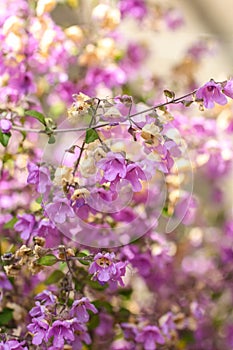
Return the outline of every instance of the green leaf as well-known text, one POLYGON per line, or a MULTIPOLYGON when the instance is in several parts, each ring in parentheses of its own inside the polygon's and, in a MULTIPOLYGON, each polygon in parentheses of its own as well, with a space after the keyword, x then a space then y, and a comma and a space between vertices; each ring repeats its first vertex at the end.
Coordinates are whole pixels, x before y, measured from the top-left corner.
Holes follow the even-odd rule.
POLYGON ((91 330, 95 329, 99 324, 100 322, 99 315, 92 315, 89 322, 88 323, 88 329, 91 330))
POLYGON ((100 310, 103 309, 105 309, 108 313, 112 314, 110 313, 113 313, 113 309, 112 305, 108 302, 103 300, 95 300, 93 303, 96 308, 100 310))
POLYGON ((84 265, 90 265, 90 261, 82 259, 82 258, 88 257, 89 255, 90 254, 84 251, 78 253, 77 252, 76 257, 81 258, 81 259, 78 259, 79 262, 84 265))
POLYGON ((181 103, 186 107, 188 107, 195 101, 191 100, 182 100, 181 103))
POLYGON ((184 330, 180 332, 181 334, 180 338, 184 341, 185 341, 186 344, 189 344, 194 343, 194 335, 192 331, 188 330, 184 330))
POLYGON ((29 111, 25 111, 25 115, 31 116, 32 117, 36 119, 42 123, 42 124, 46 126, 45 118, 43 114, 37 111, 33 110, 27 110, 29 111))
POLYGON ((53 254, 49 254, 47 255, 42 257, 37 260, 37 264, 40 265, 46 266, 50 266, 54 265, 57 261, 58 259, 53 254))
POLYGON ((11 137, 11 133, 10 132, 6 133, 3 133, 1 130, 0 133, 0 143, 5 147, 7 146, 10 138, 11 137))
POLYGON ((175 93, 172 91, 168 90, 164 90, 164 95, 169 98, 174 99, 175 97, 175 93))
POLYGON ((50 144, 54 144, 56 141, 55 137, 53 136, 55 135, 50 135, 49 138, 48 143, 50 144))
POLYGON ((56 283, 61 280, 64 276, 64 273, 63 272, 59 270, 55 270, 55 272, 54 270, 50 276, 49 276, 45 282, 46 285, 50 285, 56 283))
POLYGON ((15 224, 18 220, 16 217, 13 217, 11 220, 4 224, 3 228, 5 229, 9 229, 13 228, 15 224))
POLYGON ((98 133, 93 129, 87 129, 86 132, 85 143, 88 144, 95 141, 97 138, 98 140, 98 133))
POLYGON ((105 285, 100 285, 97 281, 89 280, 85 281, 88 283, 90 287, 96 290, 100 291, 104 291, 108 286, 107 282, 105 285))
POLYGON ((129 310, 123 307, 119 310, 118 317, 119 315, 119 320, 120 324, 122 322, 127 322, 130 316, 130 314, 129 310))
POLYGON ((5 325, 7 325, 13 318, 13 309, 8 308, 4 308, 0 314, 0 326, 5 325))

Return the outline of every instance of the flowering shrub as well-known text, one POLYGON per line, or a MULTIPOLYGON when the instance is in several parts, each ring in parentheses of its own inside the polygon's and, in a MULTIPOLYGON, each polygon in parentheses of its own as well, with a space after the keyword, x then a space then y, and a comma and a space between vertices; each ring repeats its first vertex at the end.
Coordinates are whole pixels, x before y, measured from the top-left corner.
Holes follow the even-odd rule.
POLYGON ((179 10, 159 3, 143 0, 122 0, 109 3, 104 1, 88 2, 66 0, 58 4, 56 0, 21 1, 8 0, 2 7, 0 14, 1 57, 0 70, 0 143, 1 158, 0 205, 1 209, 0 334, 0 349, 51 349, 80 349, 141 350, 167 349, 210 350, 231 349, 233 345, 232 328, 232 269, 233 217, 225 202, 224 184, 232 172, 232 139, 233 123, 232 114, 233 80, 217 81, 212 79, 200 87, 196 81, 195 68, 202 63, 202 57, 211 51, 207 43, 199 41, 188 48, 181 63, 172 68, 169 80, 147 70, 147 61, 152 53, 147 42, 129 38, 125 30, 128 21, 148 31, 177 30, 186 23, 179 10), (71 20, 62 25, 56 17, 63 10, 75 16, 76 24, 71 20))

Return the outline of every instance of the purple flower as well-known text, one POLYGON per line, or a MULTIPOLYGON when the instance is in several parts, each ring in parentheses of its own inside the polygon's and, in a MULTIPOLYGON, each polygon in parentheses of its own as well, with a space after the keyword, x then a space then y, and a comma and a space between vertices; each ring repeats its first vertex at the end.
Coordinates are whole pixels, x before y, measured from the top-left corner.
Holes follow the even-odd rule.
POLYGON ((114 264, 115 254, 113 253, 109 253, 101 254, 103 253, 98 253, 94 258, 94 262, 90 265, 89 271, 92 275, 93 273, 97 279, 101 282, 107 282, 110 280, 113 273, 116 273, 115 262, 114 264))
POLYGON ((46 306, 55 304, 57 300, 56 296, 50 291, 46 290, 44 290, 44 291, 36 296, 35 299, 39 301, 44 305, 46 306))
POLYGON ((168 313, 162 316, 159 321, 161 328, 162 331, 165 336, 169 339, 171 338, 171 331, 175 330, 176 328, 173 318, 173 316, 172 312, 168 312, 168 313))
POLYGON ((24 347, 25 341, 19 342, 16 340, 9 340, 5 342, 0 342, 0 350, 28 350, 28 347, 24 347))
POLYGON ((135 339, 136 336, 138 332, 136 325, 128 323, 122 323, 121 325, 122 331, 123 329, 124 337, 127 339, 131 339, 131 340, 135 339))
POLYGON ((49 204, 45 206, 45 210, 50 219, 51 220, 55 222, 55 223, 62 224, 67 220, 67 217, 73 217, 74 215, 74 213, 70 205, 69 206, 69 201, 65 198, 56 198, 54 201, 54 203, 49 203, 49 204))
POLYGON ((95 332, 98 336, 107 338, 108 336, 113 335, 113 319, 111 315, 102 312, 99 316, 99 324, 96 328, 95 332))
POLYGON ((27 326, 27 329, 34 335, 33 337, 32 344, 36 345, 40 345, 44 339, 46 339, 47 332, 49 327, 48 323, 44 320, 42 320, 37 318, 33 318, 32 321, 32 323, 27 326))
POLYGON ((64 320, 65 321, 58 320, 56 321, 55 321, 49 330, 47 335, 47 339, 53 337, 53 346, 54 346, 60 349, 63 348, 65 339, 66 340, 68 340, 72 342, 75 340, 75 337, 73 332, 71 328, 71 322, 64 320))
POLYGON ((11 290, 12 290, 12 286, 10 282, 4 272, 0 272, 0 289, 11 290))
POLYGON ((140 183, 139 179, 144 180, 146 180, 146 176, 140 166, 135 163, 127 165, 127 173, 125 177, 131 184, 133 189, 133 191, 137 192, 141 191, 142 187, 141 183, 140 183))
POLYGON ((185 193, 182 197, 178 202, 175 207, 175 216, 181 220, 183 224, 187 225, 191 225, 194 222, 196 215, 198 204, 196 198, 189 194, 190 193, 185 193))
POLYGON ((172 10, 174 9, 170 10, 166 13, 164 18, 166 23, 167 27, 172 30, 175 30, 181 27, 184 23, 184 19, 180 11, 178 10, 172 10))
POLYGON ((97 313, 98 311, 93 304, 91 304, 88 298, 84 297, 82 298, 74 301, 71 308, 70 313, 71 317, 76 317, 79 322, 84 323, 89 321, 89 315, 87 311, 88 310, 92 311, 93 313, 97 313))
POLYGON ((39 301, 37 301, 35 302, 36 306, 31 309, 29 313, 31 317, 42 318, 44 318, 45 314, 46 308, 43 304, 42 306, 39 301))
POLYGON ((0 128, 3 133, 8 133, 10 130, 12 126, 11 120, 10 122, 8 119, 1 119, 0 122, 0 128))
POLYGON ((41 236, 45 238, 46 240, 46 246, 49 247, 53 247, 59 244, 60 242, 59 232, 53 222, 52 222, 47 219, 41 219, 43 220, 39 221, 37 228, 36 227, 35 233, 37 236, 41 236))
POLYGON ((29 174, 27 179, 27 183, 29 184, 33 184, 37 186, 37 191, 40 193, 45 193, 49 191, 51 184, 50 175, 49 170, 45 167, 40 167, 33 163, 29 163, 27 167, 28 169, 29 174))
POLYGON ((228 80, 225 86, 224 85, 223 93, 228 96, 228 97, 233 98, 233 79, 229 79, 231 80, 228 80))
POLYGON ((120 11, 123 18, 129 15, 137 19, 137 20, 141 20, 146 16, 147 12, 147 8, 144 0, 120 0, 119 5, 120 11))
POLYGON ((17 222, 14 226, 14 227, 17 232, 21 232, 21 238, 25 240, 27 240, 30 236, 34 229, 36 221, 34 215, 30 214, 23 214, 22 216, 18 216, 19 220, 17 222))
POLYGON ((211 80, 197 90, 196 95, 197 98, 203 100, 204 102, 204 106, 209 109, 214 107, 214 102, 215 102, 221 105, 225 105, 227 103, 227 99, 225 95, 221 92, 222 89, 221 84, 215 83, 214 80, 211 80))
POLYGON ((119 340, 114 341, 114 342, 111 347, 111 350, 133 350, 135 349, 135 345, 131 342, 126 341, 126 340, 121 339, 119 340))
POLYGON ((146 326, 136 337, 136 341, 144 344, 144 349, 147 350, 155 350, 156 348, 156 343, 160 344, 164 344, 165 342, 164 338, 161 333, 158 327, 154 326, 146 326))
POLYGON ((117 281, 122 285, 124 285, 121 277, 125 275, 125 271, 126 263, 120 262, 114 263, 115 258, 115 254, 113 253, 109 253, 101 254, 103 253, 99 253, 94 257, 94 261, 91 265, 89 269, 89 273, 94 274, 94 279, 96 279, 102 284, 103 284, 109 281, 115 282, 117 281))
POLYGON ((69 320, 69 321, 71 325, 71 329, 75 335, 75 342, 74 340, 75 348, 76 350, 80 350, 83 349, 82 342, 87 343, 85 344, 89 345, 91 344, 91 340, 90 336, 87 332, 87 327, 86 329, 85 325, 79 323, 76 317, 75 319, 69 320))
POLYGON ((126 169, 125 158, 119 153, 113 153, 109 152, 106 158, 100 160, 97 165, 100 168, 104 171, 104 177, 103 177, 105 181, 114 181, 118 176, 123 179, 126 175, 126 169))

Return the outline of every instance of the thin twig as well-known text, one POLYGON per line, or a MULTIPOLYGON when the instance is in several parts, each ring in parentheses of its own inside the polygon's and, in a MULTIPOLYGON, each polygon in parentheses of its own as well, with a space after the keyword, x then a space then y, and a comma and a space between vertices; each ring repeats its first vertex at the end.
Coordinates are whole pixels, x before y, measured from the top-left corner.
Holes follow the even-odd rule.
MULTIPOLYGON (((188 97, 195 94, 197 90, 195 90, 187 94, 172 100, 164 102, 139 112, 129 115, 128 118, 131 119, 136 116, 149 112, 156 110, 158 108, 171 104, 176 104, 180 102, 187 97, 188 97)), ((111 123, 106 123, 95 125, 91 125, 93 121, 93 116, 91 122, 88 127, 76 128, 61 129, 57 129, 53 130, 53 134, 64 133, 81 131, 85 131, 89 128, 96 129, 107 126, 111 126, 111 123)), ((45 130, 39 129, 32 129, 14 125, 13 127, 12 125, 12 130, 19 131, 37 133, 41 134, 45 134, 49 133, 45 130)), ((98 107, 97 107, 94 113, 96 113, 98 107)), ((132 119, 132 121, 136 126, 136 124, 132 119)), ((99 105, 99 101, 97 105, 98 106, 99 105)))

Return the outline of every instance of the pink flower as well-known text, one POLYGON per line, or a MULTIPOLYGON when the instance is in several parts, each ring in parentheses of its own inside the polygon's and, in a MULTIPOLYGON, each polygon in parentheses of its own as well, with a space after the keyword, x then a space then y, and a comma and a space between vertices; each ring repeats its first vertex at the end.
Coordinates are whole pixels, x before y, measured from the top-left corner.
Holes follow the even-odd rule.
POLYGON ((0 289, 11 290, 12 290, 12 285, 8 279, 5 273, 1 272, 0 273, 0 289))
POLYGON ((79 322, 84 323, 89 321, 89 315, 87 311, 88 310, 89 310, 96 314, 98 311, 93 304, 91 304, 88 298, 84 297, 79 300, 76 300, 74 301, 71 309, 70 312, 71 317, 76 317, 79 322))
POLYGON ((3 350, 28 350, 28 347, 24 346, 26 347, 22 346, 25 344, 25 341, 19 342, 16 340, 9 340, 5 342, 0 342, 0 349, 3 350))
POLYGON ((181 12, 179 10, 175 10, 174 9, 170 10, 166 13, 164 18, 166 23, 167 27, 172 30, 175 30, 181 27, 184 23, 184 19, 181 12))
POLYGON ((156 348, 156 343, 160 344, 164 344, 165 342, 164 338, 161 333, 158 327, 154 326, 146 326, 136 337, 136 341, 144 344, 144 349, 147 350, 155 350, 156 348))
POLYGON ((38 294, 35 298, 37 300, 41 302, 44 306, 53 305, 56 303, 56 297, 51 291, 45 290, 44 291, 38 294))
POLYGON ((214 107, 214 102, 215 102, 221 105, 225 105, 227 103, 227 99, 225 95, 221 92, 222 89, 221 84, 215 83, 214 80, 210 80, 212 81, 208 82, 197 90, 196 95, 197 98, 203 100, 204 104, 205 107, 209 109, 214 107))
POLYGON ((51 220, 54 220, 52 221, 59 224, 63 224, 67 219, 67 217, 73 217, 74 215, 74 213, 69 204, 69 201, 65 198, 56 198, 53 203, 50 203, 45 206, 45 211, 51 220))
POLYGON ((45 167, 40 167, 33 163, 29 163, 27 167, 28 169, 29 174, 27 179, 27 183, 29 184, 33 184, 37 186, 37 191, 40 193, 46 193, 49 191, 51 184, 50 175, 49 170, 45 167))
POLYGON ((60 349, 63 349, 65 339, 73 342, 75 339, 74 333, 73 332, 71 328, 71 324, 69 321, 63 320, 65 321, 57 320, 53 323, 53 324, 51 328, 49 330, 47 334, 47 338, 49 339, 49 338, 53 337, 53 346, 54 346, 60 349))
POLYGON ((135 163, 134 163, 127 165, 127 173, 125 177, 131 184, 134 192, 138 192, 141 191, 142 187, 140 180, 145 180, 147 179, 145 174, 141 168, 140 166, 135 163))
POLYGON ((225 86, 224 85, 223 93, 228 96, 228 97, 233 98, 233 79, 229 79, 231 80, 228 80, 225 86))
POLYGON ((99 253, 94 257, 94 261, 91 265, 89 269, 89 273, 94 274, 94 278, 96 281, 96 279, 102 284, 103 284, 110 281, 114 282, 118 282, 121 284, 119 285, 124 285, 122 280, 122 276, 124 276, 126 271, 125 272, 126 263, 122 262, 115 262, 115 254, 113 253, 99 253))
POLYGON ((34 334, 32 342, 33 345, 40 345, 46 336, 49 326, 47 322, 46 321, 39 318, 33 318, 32 321, 32 323, 27 326, 27 329, 33 334, 34 334))
POLYGON ((36 221, 34 215, 30 214, 23 214, 23 215, 18 217, 19 219, 14 226, 14 227, 17 232, 21 232, 21 238, 25 240, 27 240, 30 236, 34 229, 36 221))
POLYGON ((0 122, 0 128, 3 133, 8 133, 10 130, 12 126, 12 125, 11 121, 10 121, 6 119, 1 119, 0 122))
POLYGON ((106 158, 102 159, 98 162, 97 166, 103 170, 104 170, 104 177, 103 175, 104 180, 109 181, 113 181, 119 176, 120 178, 124 178, 126 174, 126 162, 124 157, 119 153, 113 153, 109 152, 106 158))
POLYGON ((147 8, 144 0, 121 0, 119 4, 120 11, 123 18, 127 16, 131 16, 138 20, 142 20, 145 17, 147 13, 147 8))

